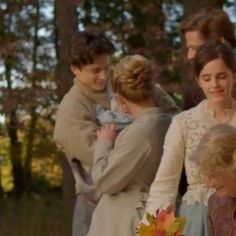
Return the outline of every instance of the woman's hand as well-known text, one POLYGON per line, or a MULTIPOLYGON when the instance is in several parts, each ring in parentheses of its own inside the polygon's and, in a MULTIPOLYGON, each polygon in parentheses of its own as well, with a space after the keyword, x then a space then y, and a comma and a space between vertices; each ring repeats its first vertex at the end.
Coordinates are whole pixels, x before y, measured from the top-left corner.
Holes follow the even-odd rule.
POLYGON ((166 208, 166 212, 169 213, 177 211, 176 210, 176 206, 172 204, 170 206, 169 204, 166 208))
POLYGON ((107 140, 114 141, 116 139, 117 133, 115 129, 115 125, 113 124, 108 124, 102 127, 98 130, 97 131, 97 139, 100 140, 107 140))

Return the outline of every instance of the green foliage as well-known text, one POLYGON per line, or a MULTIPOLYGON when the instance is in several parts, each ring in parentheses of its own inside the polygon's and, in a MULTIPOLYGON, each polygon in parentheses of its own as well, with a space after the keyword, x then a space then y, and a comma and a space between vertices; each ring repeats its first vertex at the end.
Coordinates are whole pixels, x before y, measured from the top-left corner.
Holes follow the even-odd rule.
MULTIPOLYGON (((28 175, 32 177, 31 182, 33 189, 48 188, 60 185, 62 175, 57 150, 52 139, 55 114, 58 103, 57 89, 55 77, 55 73, 57 62, 57 47, 62 45, 57 40, 57 27, 67 27, 63 25, 55 26, 54 9, 55 0, 37 0, 15 1, 2 0, 0 4, 0 116, 4 122, 0 123, 1 146, 0 153, 5 159, 2 163, 1 184, 6 192, 11 190, 16 178, 11 174, 16 158, 26 183, 29 179, 28 175)), ((166 0, 158 1, 148 0, 144 1, 140 0, 84 0, 83 4, 77 5, 78 21, 78 27, 82 29, 92 24, 96 24, 105 30, 114 43, 118 52, 114 58, 114 62, 125 54, 138 53, 145 55, 150 58, 154 66, 156 80, 164 84, 171 84, 169 91, 180 105, 182 101, 182 95, 180 89, 175 89, 176 85, 180 86, 182 82, 182 74, 181 41, 178 29, 178 25, 183 15, 183 0, 166 0)), ((233 0, 225 1, 225 7, 235 11, 233 0)), ((74 4, 78 1, 74 0, 67 3, 74 4)))
POLYGON ((31 193, 43 194, 42 193, 52 192, 57 189, 59 190, 61 189, 60 186, 57 186, 51 182, 49 178, 46 177, 48 176, 43 175, 38 174, 40 173, 35 174, 35 172, 32 177, 30 188, 28 191, 29 191, 29 195, 31 193))

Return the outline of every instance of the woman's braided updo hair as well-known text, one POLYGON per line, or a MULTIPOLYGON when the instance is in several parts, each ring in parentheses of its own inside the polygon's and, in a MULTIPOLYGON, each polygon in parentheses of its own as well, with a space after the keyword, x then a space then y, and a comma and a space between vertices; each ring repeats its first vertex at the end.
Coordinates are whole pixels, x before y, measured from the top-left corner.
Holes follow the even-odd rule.
POLYGON ((150 97, 151 97, 153 87, 152 76, 152 67, 150 61, 144 57, 140 55, 133 55, 131 56, 127 56, 120 60, 118 64, 114 67, 114 75, 112 81, 112 89, 114 93, 120 94, 125 98, 133 102, 139 102, 150 97))

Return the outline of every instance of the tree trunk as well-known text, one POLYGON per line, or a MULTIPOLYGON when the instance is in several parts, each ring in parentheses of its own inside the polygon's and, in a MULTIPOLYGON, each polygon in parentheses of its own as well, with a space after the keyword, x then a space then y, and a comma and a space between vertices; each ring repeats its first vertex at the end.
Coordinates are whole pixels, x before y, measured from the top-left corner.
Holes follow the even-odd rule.
POLYGON ((213 7, 222 8, 225 1, 223 0, 198 0, 196 5, 196 1, 190 0, 183 0, 184 11, 184 15, 187 16, 192 14, 198 11, 203 8, 209 7, 213 7))
MULTIPOLYGON (((37 123, 37 119, 36 106, 34 105, 33 104, 30 110, 30 119, 29 130, 27 138, 26 156, 25 159, 25 186, 27 191, 30 191, 31 185, 32 172, 31 167, 33 155, 33 151, 35 135, 36 127, 37 123)), ((32 72, 36 72, 37 62, 37 51, 39 42, 38 38, 39 18, 40 8, 39 1, 36 1, 35 4, 36 13, 34 31, 33 46, 32 63, 33 61, 32 72)), ((36 78, 34 75, 32 78, 32 82, 31 89, 34 91, 36 88, 36 78)))
POLYGON ((160 83, 164 80, 165 80, 165 76, 163 76, 164 71, 166 70, 165 66, 168 60, 168 46, 166 43, 166 36, 164 32, 164 28, 165 16, 162 10, 162 5, 163 1, 162 0, 156 1, 152 0, 150 1, 149 2, 149 6, 150 5, 146 12, 147 19, 146 33, 145 31, 146 46, 148 47, 149 51, 149 57, 153 63, 154 75, 154 80, 160 83))
POLYGON ((58 42, 57 41, 58 48, 57 52, 59 57, 58 58, 58 64, 56 74, 56 80, 58 87, 58 92, 59 98, 62 98, 71 86, 73 77, 70 69, 68 57, 69 46, 71 38, 77 29, 77 21, 76 6, 72 2, 68 2, 63 0, 56 0, 55 5, 55 13, 56 20, 55 18, 57 32, 57 36, 58 42))
POLYGON ((10 114, 9 121, 7 125, 8 133, 10 140, 10 155, 12 167, 13 180, 14 186, 14 194, 16 197, 20 197, 24 190, 24 186, 23 169, 21 161, 21 144, 18 139, 18 133, 17 135, 18 125, 16 111, 12 110, 10 114))
MULTIPOLYGON (((56 26, 55 24, 56 29, 55 31, 57 40, 56 45, 58 45, 57 51, 58 57, 58 64, 56 74, 56 81, 58 88, 58 96, 60 100, 72 85, 73 77, 70 69, 68 57, 69 45, 72 36, 77 28, 77 23, 76 6, 72 2, 63 0, 55 0, 55 20, 56 26)), ((67 161, 64 156, 60 158, 62 159, 63 176, 63 189, 62 187, 63 195, 63 199, 70 205, 74 204, 75 195, 74 182, 70 167, 67 161)))
MULTIPOLYGON (((24 175, 23 168, 21 160, 21 155, 22 151, 21 148, 21 144, 18 138, 18 125, 17 108, 13 107, 9 113, 7 115, 7 122, 6 122, 8 134, 10 141, 10 157, 12 168, 12 172, 14 188, 13 190, 15 197, 19 198, 22 193, 23 193, 24 189, 24 175)), ((12 90, 11 77, 11 62, 9 62, 7 57, 4 62, 5 64, 5 77, 7 82, 8 90, 12 90)))
MULTIPOLYGON (((18 137, 18 125, 17 106, 13 105, 6 114, 6 127, 10 143, 9 147, 10 159, 12 168, 13 184, 14 185, 13 190, 15 197, 20 197, 20 196, 24 190, 24 186, 23 169, 21 161, 21 144, 18 137)), ((13 62, 11 53, 1 54, 2 57, 5 71, 4 70, 7 87, 8 92, 10 92, 14 89, 12 87, 11 74, 13 66, 13 62)), ((3 36, 11 33, 12 20, 13 16, 9 10, 11 5, 8 1, 6 7, 6 12, 9 12, 9 15, 1 14, 0 19, 1 23, 3 23, 3 27, 0 27, 0 30, 3 36)), ((6 48, 13 42, 6 42, 6 48)))
POLYGON ((0 199, 3 195, 3 191, 2 182, 2 162, 1 158, 2 158, 0 155, 0 199))
POLYGON ((35 107, 33 107, 30 112, 30 117, 31 115, 30 121, 28 134, 27 139, 27 143, 25 161, 25 165, 24 163, 25 171, 24 178, 25 182, 25 186, 27 191, 30 191, 31 186, 32 182, 32 172, 31 167, 33 156, 33 149, 34 145, 35 133, 37 121, 37 115, 35 111, 35 107))
POLYGON ((161 0, 158 1, 152 0, 143 1, 133 0, 131 13, 133 16, 133 22, 134 26, 133 31, 128 38, 127 43, 132 53, 142 54, 148 57, 153 62, 154 68, 154 80, 159 82, 164 78, 163 73, 165 69, 165 65, 167 64, 168 53, 167 51, 168 47, 165 33, 164 32, 164 28, 165 16, 162 10, 162 5, 163 1, 161 0))

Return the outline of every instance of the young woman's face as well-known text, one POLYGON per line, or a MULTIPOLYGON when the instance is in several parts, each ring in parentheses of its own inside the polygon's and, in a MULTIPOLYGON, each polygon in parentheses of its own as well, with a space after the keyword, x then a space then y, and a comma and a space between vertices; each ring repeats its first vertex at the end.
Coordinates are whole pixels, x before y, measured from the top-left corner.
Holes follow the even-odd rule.
POLYGON ((220 103, 228 101, 232 96, 232 94, 231 96, 233 84, 235 83, 235 75, 227 66, 221 58, 210 61, 203 68, 198 78, 198 83, 205 95, 209 102, 214 103, 220 103))
POLYGON ((223 173, 218 173, 210 177, 209 176, 205 176, 205 183, 209 186, 215 188, 217 194, 222 197, 236 197, 236 175, 230 175, 229 173, 225 172, 223 173))

